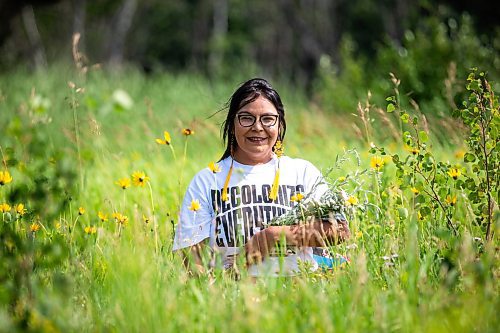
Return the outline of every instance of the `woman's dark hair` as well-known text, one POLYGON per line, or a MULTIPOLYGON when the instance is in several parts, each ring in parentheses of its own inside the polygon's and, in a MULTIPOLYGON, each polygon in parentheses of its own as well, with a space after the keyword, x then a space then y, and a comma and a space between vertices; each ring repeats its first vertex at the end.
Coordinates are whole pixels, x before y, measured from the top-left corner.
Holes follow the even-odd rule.
POLYGON ((242 84, 233 94, 227 103, 225 108, 228 108, 227 117, 223 124, 223 139, 226 145, 226 149, 220 160, 231 156, 231 151, 235 149, 237 145, 235 138, 234 129, 236 114, 242 107, 254 101, 260 96, 264 97, 272 103, 278 112, 279 116, 279 131, 278 140, 283 140, 285 135, 286 130, 285 111, 280 97, 276 90, 264 79, 258 78, 253 78, 242 84))

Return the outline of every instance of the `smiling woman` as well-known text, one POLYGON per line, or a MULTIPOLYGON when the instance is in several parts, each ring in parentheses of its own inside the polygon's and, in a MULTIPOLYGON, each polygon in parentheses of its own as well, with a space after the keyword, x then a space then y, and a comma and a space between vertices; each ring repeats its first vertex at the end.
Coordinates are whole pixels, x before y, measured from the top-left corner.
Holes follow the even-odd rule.
POLYGON ((318 200, 327 189, 319 170, 307 161, 283 156, 283 140, 286 132, 285 111, 279 95, 266 80, 256 78, 247 81, 236 90, 229 101, 228 113, 223 129, 223 137, 227 147, 217 167, 213 165, 199 172, 190 183, 184 199, 179 222, 177 226, 173 249, 177 250, 185 248, 186 260, 189 269, 194 267, 199 272, 205 271, 202 254, 208 239, 212 256, 209 263, 220 262, 224 269, 236 269, 238 254, 244 253, 250 276, 269 275, 293 275, 299 271, 301 261, 314 270, 319 266, 314 259, 313 248, 339 243, 349 237, 347 222, 341 217, 335 224, 328 221, 313 221, 292 226, 268 226, 272 220, 289 211, 299 203, 298 197, 304 200, 318 200), (196 211, 190 208, 194 201, 199 202, 196 211))

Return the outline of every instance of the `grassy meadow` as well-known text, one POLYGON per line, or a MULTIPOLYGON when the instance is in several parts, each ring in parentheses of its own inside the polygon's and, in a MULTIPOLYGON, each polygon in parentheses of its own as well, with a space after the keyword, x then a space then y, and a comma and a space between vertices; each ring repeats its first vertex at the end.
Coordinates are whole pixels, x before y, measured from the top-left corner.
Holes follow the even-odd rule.
MULTIPOLYGON (((217 270, 212 276, 188 277, 179 257, 171 253, 172 238, 182 196, 192 176, 223 154, 220 129, 226 113, 220 109, 244 77, 214 82, 195 75, 156 74, 148 77, 132 70, 113 75, 96 69, 85 75, 60 67, 31 75, 20 70, 0 77, 0 127, 1 169, 12 177, 0 187, 0 332, 25 331, 61 332, 128 331, 224 332, 228 331, 319 332, 493 332, 498 330, 499 286, 497 223, 492 223, 492 240, 486 241, 484 224, 479 220, 475 209, 485 200, 485 193, 474 195, 473 181, 480 182, 484 174, 463 161, 469 152, 464 141, 468 129, 449 118, 449 141, 442 143, 426 127, 443 128, 436 124, 427 124, 417 111, 419 130, 413 121, 404 124, 384 105, 379 109, 364 101, 343 112, 326 112, 302 92, 286 84, 273 83, 283 98, 287 114, 285 154, 310 160, 351 197, 348 206, 352 239, 333 250, 350 258, 350 264, 331 271, 307 271, 295 278, 263 278, 253 283, 243 272, 239 282, 217 270), (156 139, 164 139, 164 130, 171 135, 170 145, 159 144, 156 139), (144 172, 142 184, 131 175, 144 172), (195 132, 190 136, 182 134, 186 127, 195 132)), ((393 102, 396 112, 401 111, 398 101, 393 102)))

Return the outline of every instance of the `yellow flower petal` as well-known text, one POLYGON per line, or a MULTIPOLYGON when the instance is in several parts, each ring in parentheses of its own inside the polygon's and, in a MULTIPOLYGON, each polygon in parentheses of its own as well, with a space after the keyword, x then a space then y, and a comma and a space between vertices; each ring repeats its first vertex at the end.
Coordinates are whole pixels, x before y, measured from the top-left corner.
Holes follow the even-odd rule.
POLYGON ((221 169, 219 165, 212 161, 208 164, 208 168, 214 173, 217 173, 221 171, 221 169))
POLYGON ((8 171, 0 171, 0 186, 2 186, 11 182, 12 182, 13 179, 8 171))
POLYGON ((198 211, 201 207, 200 203, 198 199, 194 199, 194 201, 193 199, 189 208, 189 210, 194 211, 194 212, 198 211))
POLYGON ((139 186, 143 187, 149 180, 150 179, 144 172, 140 171, 137 171, 132 174, 132 181, 135 186, 139 186))
POLYGON ((383 167, 385 163, 382 157, 378 156, 373 156, 370 161, 370 164, 371 168, 375 169, 378 171, 383 167))

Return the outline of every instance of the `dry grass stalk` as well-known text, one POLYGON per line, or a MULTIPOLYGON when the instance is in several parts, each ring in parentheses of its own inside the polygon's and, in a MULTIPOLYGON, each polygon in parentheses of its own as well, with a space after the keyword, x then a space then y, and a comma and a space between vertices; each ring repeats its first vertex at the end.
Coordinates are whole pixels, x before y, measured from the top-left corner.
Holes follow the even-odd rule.
POLYGON ((390 129, 390 133, 393 138, 394 139, 398 142, 399 142, 401 138, 400 133, 386 114, 386 112, 381 108, 375 108, 375 110, 380 116, 383 124, 390 129))

